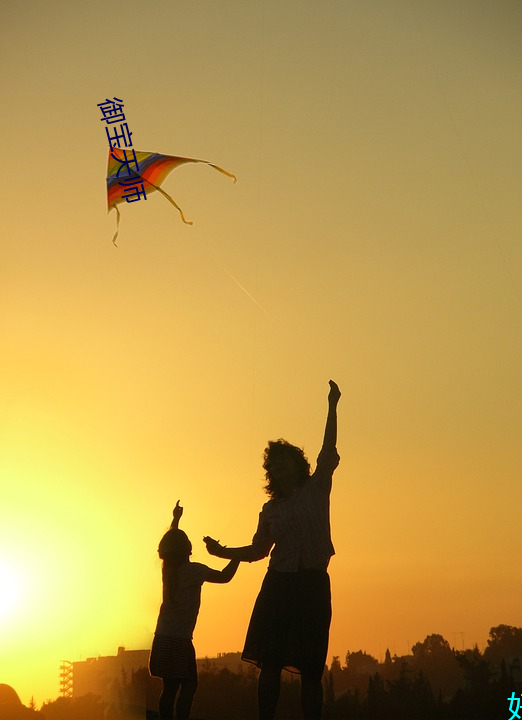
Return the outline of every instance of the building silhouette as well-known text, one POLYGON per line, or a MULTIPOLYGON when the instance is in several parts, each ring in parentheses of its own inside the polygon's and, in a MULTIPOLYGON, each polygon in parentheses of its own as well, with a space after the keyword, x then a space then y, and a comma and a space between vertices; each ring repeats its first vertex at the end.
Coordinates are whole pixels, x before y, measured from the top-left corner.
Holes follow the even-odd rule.
POLYGON ((113 656, 102 656, 89 658, 84 661, 74 661, 68 665, 63 661, 60 668, 65 668, 67 672, 72 668, 72 674, 69 695, 76 698, 91 693, 98 696, 107 702, 119 702, 118 689, 127 684, 138 669, 148 667, 149 650, 127 650, 123 647, 118 647, 117 654, 113 656))
MULTIPOLYGON (((151 678, 148 673, 149 649, 141 650, 127 650, 122 646, 117 649, 116 655, 92 657, 82 661, 62 661, 60 665, 60 696, 76 699, 89 694, 96 696, 109 705, 121 709, 140 708, 144 711, 157 708, 159 695, 161 690, 161 681, 157 678, 151 678)), ((211 658, 207 657, 197 659, 198 672, 201 674, 207 672, 218 673, 225 668, 233 673, 241 673, 245 666, 241 659, 241 652, 225 652, 211 658)))

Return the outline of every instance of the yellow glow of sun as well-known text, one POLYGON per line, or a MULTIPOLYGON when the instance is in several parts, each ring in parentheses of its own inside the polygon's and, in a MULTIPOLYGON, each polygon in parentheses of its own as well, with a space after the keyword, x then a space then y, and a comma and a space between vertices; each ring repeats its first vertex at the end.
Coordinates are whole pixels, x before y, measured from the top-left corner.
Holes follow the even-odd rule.
POLYGON ((8 564, 0 561, 0 620, 7 619, 16 608, 22 596, 22 589, 23 583, 20 574, 12 567, 8 564))

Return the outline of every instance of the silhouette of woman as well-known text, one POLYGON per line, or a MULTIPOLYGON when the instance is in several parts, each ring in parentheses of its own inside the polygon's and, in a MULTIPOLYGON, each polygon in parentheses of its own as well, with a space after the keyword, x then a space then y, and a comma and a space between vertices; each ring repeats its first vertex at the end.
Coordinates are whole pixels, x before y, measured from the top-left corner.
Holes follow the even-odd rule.
POLYGON ((242 655, 243 660, 256 664, 261 670, 258 682, 258 704, 260 720, 273 720, 279 695, 282 668, 301 674, 301 706, 305 720, 320 720, 322 712, 322 676, 326 660, 331 612, 330 582, 327 570, 330 558, 334 553, 330 534, 329 503, 333 472, 339 463, 336 447, 337 433, 337 405, 341 394, 336 382, 330 381, 327 418, 322 449, 318 455, 316 471, 311 475, 309 464, 302 450, 284 440, 270 441, 264 453, 264 465, 267 483, 265 489, 270 498, 261 511, 257 530, 250 545, 229 549, 210 537, 204 538, 209 553, 218 557, 251 562, 270 556, 269 566, 253 610, 242 655))
POLYGON ((197 684, 196 658, 192 638, 200 606, 202 582, 227 583, 234 577, 239 564, 239 559, 232 559, 222 571, 215 570, 203 564, 189 562, 192 546, 188 537, 178 526, 183 510, 178 500, 174 509, 171 527, 159 543, 158 553, 162 561, 163 600, 160 609, 149 661, 150 674, 163 679, 163 688, 159 703, 160 720, 173 720, 176 703, 176 720, 188 720, 197 684))

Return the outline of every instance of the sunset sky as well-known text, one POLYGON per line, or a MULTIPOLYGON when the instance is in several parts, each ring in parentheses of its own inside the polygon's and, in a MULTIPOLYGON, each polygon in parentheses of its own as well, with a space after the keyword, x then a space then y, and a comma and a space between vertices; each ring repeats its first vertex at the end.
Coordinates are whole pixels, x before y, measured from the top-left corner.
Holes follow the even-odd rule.
MULTIPOLYGON (((1 3, 2 170, 0 185, 0 681, 14 686, 24 703, 57 698, 59 662, 150 647, 162 591, 157 546, 178 497, 185 509, 182 525, 194 544, 193 560, 221 568, 225 563, 207 555, 201 538, 208 533, 230 546, 250 543, 263 501, 262 452, 268 440, 283 437, 304 448, 313 464, 321 445, 329 378, 340 385, 338 449, 342 458, 332 491, 332 530, 336 554, 330 565, 334 610, 328 658, 362 649, 378 657, 409 652, 413 643, 436 631, 458 648, 485 645, 490 627, 501 623, 522 626, 520 550, 522 454, 522 145, 522 4, 521 0, 165 0, 119 3, 109 0, 21 0, 1 3), (163 186, 195 225, 184 225, 175 209, 157 192, 144 201, 123 205, 118 248, 112 245, 116 213, 106 214, 107 137, 98 103, 121 97, 135 149, 207 159, 238 175, 237 185, 202 164, 174 170, 163 186)), ((194 641, 198 656, 241 650, 251 609, 268 563, 242 565, 230 586, 206 586, 194 641)))

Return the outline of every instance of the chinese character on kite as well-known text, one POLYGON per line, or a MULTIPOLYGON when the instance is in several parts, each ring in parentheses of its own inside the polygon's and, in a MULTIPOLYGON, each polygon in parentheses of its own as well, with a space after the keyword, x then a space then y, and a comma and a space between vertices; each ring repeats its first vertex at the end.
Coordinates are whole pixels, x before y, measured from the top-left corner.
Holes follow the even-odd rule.
MULTIPOLYGON (((143 187, 144 183, 140 176, 136 154, 133 149, 130 160, 127 156, 127 150, 123 150, 124 159, 116 175, 116 183, 123 188, 120 192, 122 200, 125 199, 127 203, 139 201, 142 197, 147 200, 146 193, 143 187), (120 180, 120 174, 125 167, 126 172, 120 180), (135 169, 131 169, 131 163, 134 163, 135 169)), ((122 110, 123 106, 123 101, 114 96, 113 101, 107 99, 102 103, 98 104, 104 117, 100 119, 110 125, 126 119, 122 110)), ((112 128, 113 133, 111 134, 109 127, 105 127, 110 149, 121 148, 120 141, 122 141, 125 148, 132 147, 131 137, 133 133, 129 130, 127 122, 119 124, 119 134, 117 127, 112 128)))
MULTIPOLYGON (((117 215, 117 226, 113 241, 115 245, 119 230, 120 214, 118 206, 124 200, 131 203, 139 200, 142 192, 144 197, 157 190, 178 210, 183 221, 188 224, 193 224, 186 220, 181 209, 175 202, 160 186, 171 171, 186 163, 204 163, 237 181, 236 177, 222 168, 208 161, 149 152, 129 151, 131 156, 127 157, 127 150, 121 147, 120 140, 124 141, 124 148, 132 147, 131 135, 126 122, 120 125, 120 134, 115 130, 111 137, 108 126, 106 131, 109 142, 109 150, 107 174, 108 212, 115 207, 117 215), (125 180, 119 178, 122 172, 125 180)), ((102 120, 110 124, 126 119, 122 111, 123 106, 121 99, 114 98, 114 102, 107 100, 99 105, 104 116, 102 120)))

